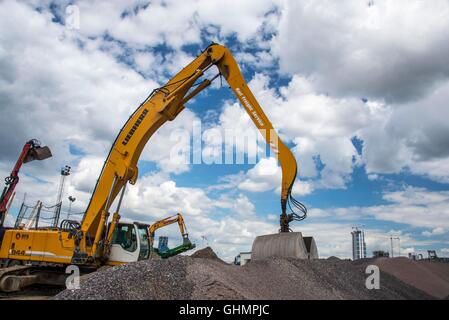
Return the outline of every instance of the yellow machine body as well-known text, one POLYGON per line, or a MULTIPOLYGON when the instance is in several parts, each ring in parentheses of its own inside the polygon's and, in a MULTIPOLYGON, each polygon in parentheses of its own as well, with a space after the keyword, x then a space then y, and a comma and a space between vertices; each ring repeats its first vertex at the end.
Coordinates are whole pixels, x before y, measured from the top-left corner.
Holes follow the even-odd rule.
POLYGON ((0 251, 0 259, 21 260, 32 262, 41 262, 63 264, 70 264, 72 259, 73 254, 75 247, 74 239, 69 237, 69 233, 56 230, 29 230, 11 229, 5 231, 0 251))

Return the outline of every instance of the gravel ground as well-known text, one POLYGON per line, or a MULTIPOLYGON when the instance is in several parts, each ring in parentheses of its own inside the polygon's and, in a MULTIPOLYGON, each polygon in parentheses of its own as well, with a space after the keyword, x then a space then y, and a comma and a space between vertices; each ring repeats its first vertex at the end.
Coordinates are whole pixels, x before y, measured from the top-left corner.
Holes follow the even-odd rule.
POLYGON ((54 299, 431 299, 431 296, 413 287, 386 273, 381 272, 381 290, 369 290, 365 288, 365 264, 336 259, 322 260, 305 260, 272 258, 261 261, 253 261, 242 267, 222 263, 219 259, 203 258, 194 258, 186 256, 177 256, 166 260, 149 260, 101 270, 82 280, 80 290, 71 291, 66 290, 58 294, 54 299))
POLYGON ((447 263, 424 261, 414 261, 404 257, 400 257, 396 258, 383 258, 371 259, 366 263, 376 265, 383 271, 396 277, 402 281, 427 293, 437 298, 442 299, 446 298, 449 294, 449 264, 447 263))

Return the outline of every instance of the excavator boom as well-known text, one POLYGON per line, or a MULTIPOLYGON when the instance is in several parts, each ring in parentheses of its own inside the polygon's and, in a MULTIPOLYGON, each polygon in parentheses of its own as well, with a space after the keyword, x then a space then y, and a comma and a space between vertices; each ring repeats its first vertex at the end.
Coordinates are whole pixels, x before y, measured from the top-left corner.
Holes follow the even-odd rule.
MULTIPOLYGON (((282 170, 281 203, 281 212, 280 226, 282 232, 289 232, 289 221, 304 219, 306 209, 291 197, 291 191, 296 177, 297 169, 296 160, 287 146, 282 142, 249 88, 237 64, 229 50, 223 46, 216 44, 212 44, 188 65, 163 86, 154 90, 150 96, 141 104, 125 124, 116 139, 105 162, 83 220, 81 230, 84 237, 81 242, 81 252, 90 252, 98 256, 100 243, 107 243, 107 239, 103 239, 105 226, 109 216, 110 207, 116 197, 124 188, 127 182, 135 184, 138 174, 137 163, 144 146, 156 130, 166 122, 174 120, 179 113, 184 109, 187 102, 208 86, 218 75, 211 79, 205 79, 191 91, 193 87, 209 68, 216 66, 220 75, 224 77, 254 123, 277 156, 282 170), (302 212, 301 216, 294 212, 288 213, 287 209, 293 205, 302 212)), ((114 216, 112 227, 119 220, 118 207, 114 216)))

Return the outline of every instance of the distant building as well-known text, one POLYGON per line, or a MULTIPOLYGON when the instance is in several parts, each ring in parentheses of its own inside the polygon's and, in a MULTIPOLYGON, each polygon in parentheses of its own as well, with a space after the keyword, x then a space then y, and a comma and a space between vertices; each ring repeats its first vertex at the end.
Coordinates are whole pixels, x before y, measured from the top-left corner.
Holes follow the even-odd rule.
POLYGON ((354 227, 354 231, 351 232, 352 238, 353 256, 353 260, 357 260, 359 259, 366 258, 366 245, 364 237, 364 231, 359 229, 356 227, 354 227))
POLYGON ((428 254, 428 259, 431 260, 438 260, 438 257, 435 250, 427 250, 428 254))
POLYGON ((241 252, 240 254, 235 257, 234 262, 235 265, 239 265, 242 266, 249 262, 251 259, 251 252, 241 252))
POLYGON ((388 258, 389 256, 389 252, 381 250, 377 250, 379 251, 373 251, 373 258, 383 257, 387 257, 388 258))
POLYGON ((408 253, 408 255, 409 259, 414 260, 423 260, 423 255, 420 253, 408 253))

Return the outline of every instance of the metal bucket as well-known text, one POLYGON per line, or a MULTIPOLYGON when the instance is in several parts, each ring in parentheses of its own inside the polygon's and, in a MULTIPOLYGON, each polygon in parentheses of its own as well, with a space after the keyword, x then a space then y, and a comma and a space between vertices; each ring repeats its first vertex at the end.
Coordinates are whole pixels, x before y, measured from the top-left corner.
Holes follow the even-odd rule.
POLYGON ((282 233, 257 236, 253 243, 251 258, 253 260, 260 260, 271 257, 295 258, 300 259, 308 259, 308 254, 301 232, 288 232, 282 233))
POLYGON ((48 146, 43 146, 45 147, 37 147, 30 149, 25 159, 24 158, 24 163, 26 163, 35 160, 43 160, 52 157, 52 154, 48 146))

